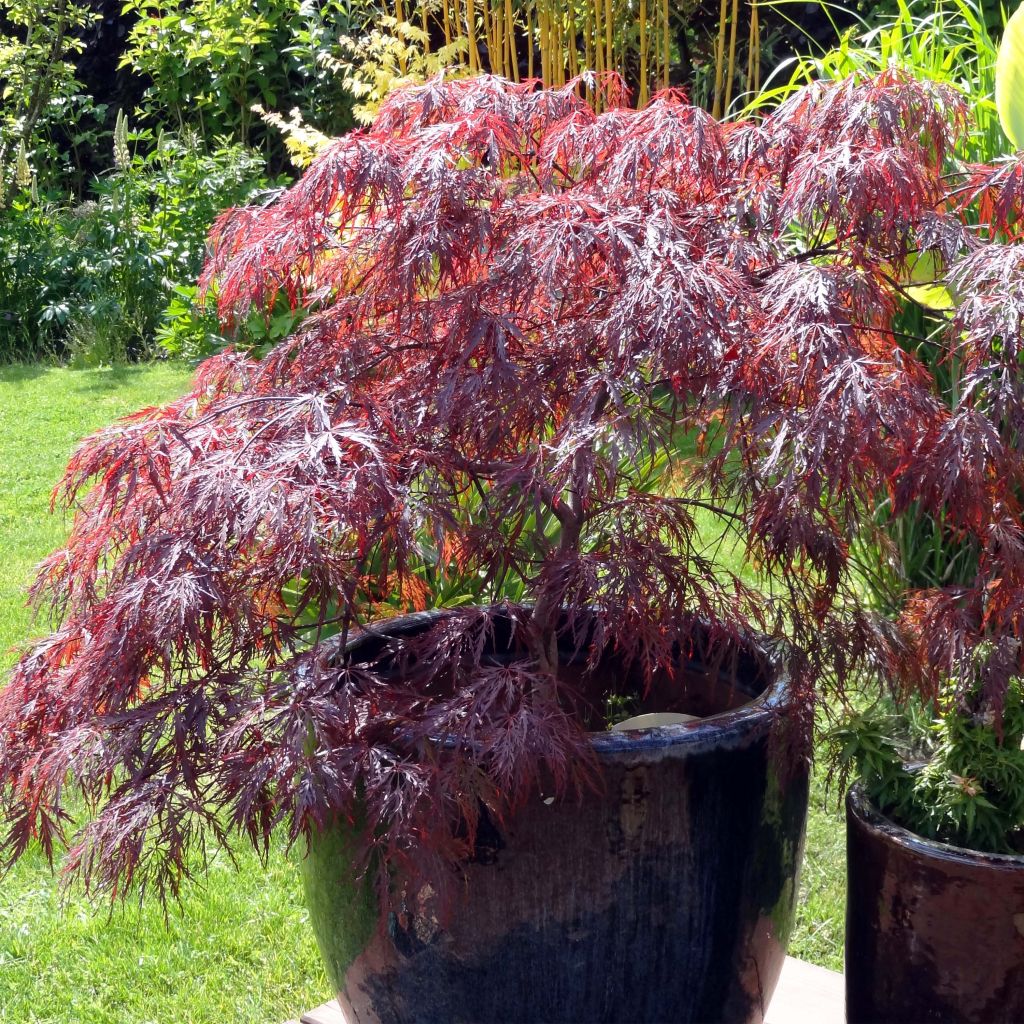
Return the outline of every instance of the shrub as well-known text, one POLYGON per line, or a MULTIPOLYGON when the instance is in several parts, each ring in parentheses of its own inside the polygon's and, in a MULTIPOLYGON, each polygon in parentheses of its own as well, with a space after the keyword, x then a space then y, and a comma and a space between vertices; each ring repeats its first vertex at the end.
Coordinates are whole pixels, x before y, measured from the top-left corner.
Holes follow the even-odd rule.
POLYGON ((155 141, 144 132, 133 137, 133 142, 154 143, 148 155, 124 150, 120 165, 95 183, 95 199, 79 203, 58 203, 10 183, 11 203, 0 223, 0 311, 0 356, 9 360, 73 354, 87 361, 113 361, 149 352, 164 309, 177 282, 194 280, 202 265, 205 235, 218 210, 226 204, 244 202, 266 185, 259 157, 239 147, 222 146, 206 154, 192 136, 181 139, 165 135, 155 141))
POLYGON ((807 713, 815 686, 846 685, 868 663, 905 687, 943 678, 997 710, 1020 663, 1024 537, 1018 503, 1024 394, 1017 366, 1024 269, 1019 250, 968 233, 951 202, 984 194, 1005 228, 1020 212, 1024 160, 975 169, 951 186, 942 173, 967 116, 955 91, 896 73, 809 88, 760 122, 721 125, 671 92, 638 111, 615 106, 612 80, 599 116, 569 87, 546 91, 489 78, 431 84, 392 95, 370 130, 338 141, 275 203, 228 213, 215 226, 206 274, 227 331, 279 301, 306 312, 297 330, 259 359, 227 353, 202 364, 192 394, 97 434, 75 453, 59 496, 78 510, 68 545, 45 562, 33 594, 62 617, 58 629, 24 656, 0 699, 0 774, 8 858, 18 858, 35 835, 49 852, 61 838, 70 779, 91 810, 65 864, 96 887, 123 894, 130 883, 176 893, 191 848, 244 835, 261 849, 279 824, 295 839, 344 814, 374 823, 363 836, 385 906, 401 900, 404 881, 427 874, 436 886, 470 848, 482 808, 504 821, 543 776, 563 795, 586 783, 592 768, 577 688, 560 673, 560 646, 583 655, 583 677, 613 656, 636 693, 667 673, 706 635, 715 647, 759 629, 794 643, 790 669, 807 713), (961 590, 921 595, 899 628, 865 613, 850 577, 850 540, 882 490, 900 511, 915 500, 982 538, 977 578, 961 590), (964 300, 944 341, 965 366, 961 403, 947 409, 926 367, 898 346, 890 328, 901 273, 922 247, 944 253, 964 300), (327 631, 348 634, 389 609, 459 602, 430 629, 381 655, 325 660, 327 631), (766 581, 753 589, 718 554, 735 531, 766 581), (513 660, 487 659, 488 639, 511 621, 513 660))
POLYGON ((86 94, 76 76, 76 61, 83 49, 82 34, 99 16, 85 4, 66 1, 40 5, 32 0, 0 0, 0 94, 3 100, 0 110, 0 171, 21 145, 27 149, 43 191, 56 186, 64 192, 66 180, 75 181, 80 169, 77 158, 80 151, 98 144, 103 137, 102 123, 106 108, 86 94))
POLYGON ((247 146, 264 142, 267 138, 252 108, 257 104, 273 109, 299 108, 323 132, 336 135, 351 125, 350 105, 342 88, 323 66, 322 58, 334 50, 339 36, 366 21, 373 5, 332 0, 169 0, 128 0, 124 10, 137 16, 121 63, 152 81, 143 106, 156 123, 170 122, 180 131, 189 126, 208 138, 223 136, 247 146))
POLYGON ((73 308, 68 300, 70 283, 74 279, 75 257, 69 236, 71 223, 60 217, 54 204, 35 202, 27 192, 10 199, 0 218, 0 357, 6 361, 37 358, 56 353, 73 308))
POLYGON ((991 709, 952 699, 943 715, 933 718, 929 711, 912 705, 894 709, 879 704, 849 718, 830 733, 835 749, 834 767, 844 785, 854 771, 863 784, 869 798, 889 816, 919 835, 978 851, 1024 854, 1024 691, 1019 678, 1013 678, 1007 691, 998 730, 991 709))

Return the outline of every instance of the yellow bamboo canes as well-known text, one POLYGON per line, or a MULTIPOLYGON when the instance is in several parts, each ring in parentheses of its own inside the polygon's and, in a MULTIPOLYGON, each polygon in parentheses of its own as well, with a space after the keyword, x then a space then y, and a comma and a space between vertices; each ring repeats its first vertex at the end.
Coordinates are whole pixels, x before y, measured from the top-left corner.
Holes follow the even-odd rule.
POLYGON ((556 55, 557 39, 557 5, 550 0, 545 6, 546 40, 546 65, 547 69, 545 84, 551 86, 557 86, 557 59, 556 55))
MULTIPOLYGON (((452 0, 452 12, 453 40, 468 37, 463 31, 463 17, 462 8, 460 0, 452 0)), ((467 43, 467 50, 464 58, 459 59, 464 60, 467 66, 471 65, 467 43)))
POLYGON ((448 0, 442 0, 443 20, 443 26, 445 41, 445 48, 450 47, 452 42, 451 29, 451 23, 450 10, 448 0))
POLYGON ((662 9, 662 17, 664 36, 663 70, 664 76, 664 87, 669 89, 670 81, 671 47, 669 0, 663 0, 662 9))
POLYGON ((481 71, 481 61, 476 39, 475 10, 474 0, 466 0, 466 12, 467 34, 469 42, 469 57, 470 71, 475 74, 481 71))
POLYGON ((492 73, 496 70, 495 65, 494 42, 492 33, 491 16, 490 8, 493 0, 481 0, 481 27, 483 39, 486 45, 488 56, 488 66, 487 70, 492 73))
MULTIPOLYGON (((398 61, 400 74, 404 76, 407 71, 407 64, 405 54, 405 41, 399 36, 398 45, 398 61)), ((402 0, 395 0, 396 21, 400 25, 406 22, 404 7, 402 0)))
POLYGON ((646 0, 639 0, 639 26, 640 36, 639 73, 640 79, 639 86, 638 103, 641 107, 647 104, 648 96, 648 58, 647 9, 646 0))
POLYGON ((614 22, 614 17, 612 4, 612 0, 605 0, 605 13, 606 55, 605 65, 607 70, 611 71, 616 67, 615 62, 613 42, 614 22))
POLYGON ((554 26, 556 63, 555 72, 557 86, 564 86, 566 78, 565 74, 566 60, 563 10, 561 6, 555 4, 554 11, 554 26))
POLYGON ((750 30, 748 40, 748 50, 746 84, 747 95, 753 95, 756 89, 754 81, 757 51, 759 43, 759 36, 758 15, 756 3, 751 2, 750 30))
POLYGON ((751 90, 753 77, 754 45, 754 37, 755 23, 752 15, 750 22, 750 28, 748 34, 748 47, 744 84, 745 93, 749 94, 751 90))
POLYGON ((739 19, 739 0, 733 0, 731 15, 732 19, 730 35, 728 70, 725 86, 725 98, 722 112, 724 116, 728 113, 731 101, 735 69, 735 59, 738 23, 739 19))
POLYGON ((423 32, 425 36, 424 43, 424 50, 426 54, 430 53, 429 27, 428 20, 428 5, 426 0, 421 0, 421 24, 423 32))
POLYGON ((715 118, 721 118, 721 103, 725 53, 725 41, 727 28, 728 0, 721 0, 719 28, 716 46, 716 61, 715 84, 712 113, 715 118))
POLYGON ((534 76, 534 43, 533 20, 533 10, 534 4, 531 0, 526 9, 526 31, 527 53, 527 78, 531 80, 534 76))
POLYGON ((558 15, 558 3, 551 0, 547 6, 546 22, 547 26, 547 61, 548 73, 547 84, 557 87, 558 81, 558 15))
POLYGON ((752 31, 754 52, 754 72, 753 93, 757 93, 760 88, 760 68, 761 56, 760 37, 759 14, 757 2, 752 5, 752 23, 753 27, 752 31))
POLYGON ((504 20, 504 0, 498 0, 493 16, 496 53, 501 75, 509 78, 509 72, 505 58, 506 48, 506 34, 504 20))
POLYGON ((503 0, 499 0, 492 16, 495 51, 495 61, 498 67, 497 73, 505 77, 508 75, 505 59, 506 39, 504 20, 504 5, 503 0))
POLYGON ((571 3, 567 8, 567 40, 569 64, 569 73, 571 78, 575 79, 579 73, 579 58, 577 42, 577 28, 575 18, 575 12, 571 3))
POLYGON ((592 6, 589 2, 585 7, 583 31, 584 59, 584 65, 587 70, 595 70, 592 42, 592 34, 593 30, 592 19, 592 6))
POLYGON ((516 24, 512 7, 512 0, 505 0, 505 13, 507 32, 506 36, 508 45, 507 52, 507 64, 511 67, 513 80, 518 83, 520 78, 515 32, 516 24))
POLYGON ((538 4, 538 29, 541 64, 541 80, 545 85, 549 83, 549 58, 548 19, 547 4, 545 0, 538 4))

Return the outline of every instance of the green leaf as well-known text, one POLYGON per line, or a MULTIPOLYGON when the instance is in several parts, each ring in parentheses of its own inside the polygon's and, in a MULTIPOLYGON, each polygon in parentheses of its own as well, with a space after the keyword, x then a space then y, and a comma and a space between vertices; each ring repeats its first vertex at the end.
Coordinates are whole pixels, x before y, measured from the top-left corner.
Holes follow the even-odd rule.
POLYGON ((996 103, 1001 123, 1006 134, 1017 149, 1024 149, 1024 4, 1022 4, 1007 22, 996 62, 996 103))
POLYGON ((925 307, 937 310, 953 309, 956 304, 952 295, 942 282, 945 272, 944 262, 939 254, 934 250, 927 250, 911 258, 908 264, 908 279, 905 285, 906 292, 913 300, 925 307))

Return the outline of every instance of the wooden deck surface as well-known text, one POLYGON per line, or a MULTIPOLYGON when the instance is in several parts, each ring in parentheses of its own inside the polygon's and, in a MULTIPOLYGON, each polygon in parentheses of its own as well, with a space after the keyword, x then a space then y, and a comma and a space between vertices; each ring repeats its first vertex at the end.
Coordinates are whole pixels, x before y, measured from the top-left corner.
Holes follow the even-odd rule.
MULTIPOLYGON (((843 975, 793 958, 788 956, 765 1020, 765 1024, 845 1024, 843 975)), ((290 1021, 286 1024, 348 1024, 335 1000, 303 1014, 299 1021, 290 1021)))

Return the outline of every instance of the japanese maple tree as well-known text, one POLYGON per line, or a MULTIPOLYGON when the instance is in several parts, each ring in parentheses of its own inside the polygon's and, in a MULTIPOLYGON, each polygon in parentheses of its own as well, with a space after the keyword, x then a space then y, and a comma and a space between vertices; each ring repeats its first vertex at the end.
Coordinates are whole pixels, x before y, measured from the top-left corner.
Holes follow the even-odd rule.
POLYGON ((226 212, 214 229, 204 279, 226 329, 284 299, 307 314, 293 336, 265 354, 226 353, 200 366, 192 393, 164 408, 145 410, 83 443, 56 495, 75 515, 68 544, 44 563, 32 595, 56 613, 56 631, 25 653, 0 697, 0 789, 9 861, 37 837, 49 853, 64 837, 69 789, 81 790, 89 811, 64 868, 99 889, 176 891, 196 847, 246 837, 262 850, 279 825, 294 839, 365 807, 366 845, 391 872, 438 873, 467 853, 481 806, 503 819, 545 778, 564 791, 594 780, 577 683, 560 668, 567 648, 593 669, 609 655, 641 689, 697 641, 727 646, 757 631, 791 640, 790 669, 806 715, 816 690, 870 666, 912 686, 939 670, 973 686, 981 672, 994 702, 1019 667, 1024 547, 1020 521, 1022 383, 1019 368, 1024 252, 1011 238, 1021 202, 1024 163, 951 169, 951 147, 967 116, 954 91, 893 74, 808 88, 759 122, 720 124, 672 91, 630 110, 615 79, 587 80, 605 96, 598 116, 574 84, 552 91, 491 78, 425 84, 390 97, 372 126, 332 144, 298 183, 264 206, 226 212), (953 528, 982 538, 978 578, 970 588, 920 597, 899 627, 875 619, 860 606, 850 545, 881 493, 897 507, 946 508, 953 528), (913 261, 926 249, 948 261, 963 300, 942 344, 968 375, 959 403, 951 409, 890 324, 913 261), (350 635, 388 613, 440 604, 451 609, 380 657, 324 656, 328 634, 350 635), (762 579, 753 587, 720 556, 738 542, 762 579), (515 634, 516 657, 491 657, 498 619, 515 634), (982 201, 993 214, 990 226, 966 228, 963 208, 982 201))

